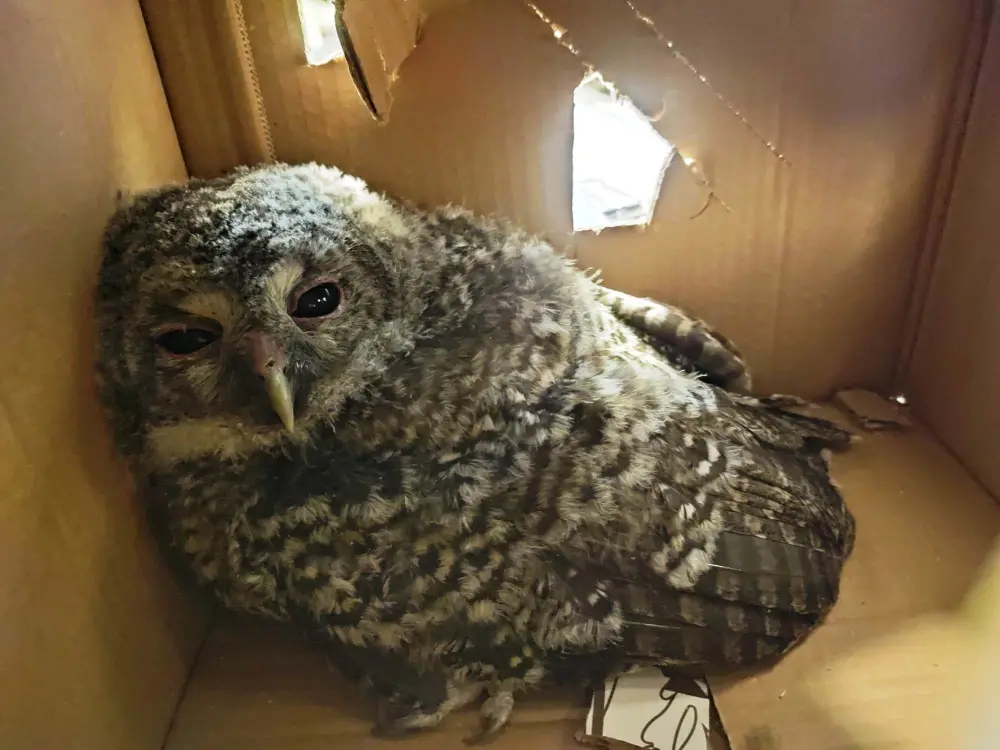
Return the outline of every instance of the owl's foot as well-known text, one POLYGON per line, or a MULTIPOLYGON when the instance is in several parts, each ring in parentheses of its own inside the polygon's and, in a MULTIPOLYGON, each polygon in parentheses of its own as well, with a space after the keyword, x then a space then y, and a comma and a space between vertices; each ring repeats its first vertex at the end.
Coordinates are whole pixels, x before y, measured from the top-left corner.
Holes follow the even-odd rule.
POLYGON ((514 696, 512 691, 508 690, 491 691, 490 696, 484 701, 480 709, 482 728, 478 734, 463 740, 465 744, 471 746, 483 746, 491 743, 505 731, 514 706, 514 696))
POLYGON ((376 721, 371 731, 372 736, 384 739, 400 739, 415 733, 429 726, 433 726, 429 715, 423 712, 413 702, 405 700, 399 696, 378 697, 376 704, 376 721))
POLYGON ((400 739, 436 726, 452 711, 474 700, 481 694, 482 688, 480 684, 448 685, 448 697, 438 705, 430 707, 399 695, 379 698, 376 705, 376 722, 371 731, 372 736, 387 739, 400 739))

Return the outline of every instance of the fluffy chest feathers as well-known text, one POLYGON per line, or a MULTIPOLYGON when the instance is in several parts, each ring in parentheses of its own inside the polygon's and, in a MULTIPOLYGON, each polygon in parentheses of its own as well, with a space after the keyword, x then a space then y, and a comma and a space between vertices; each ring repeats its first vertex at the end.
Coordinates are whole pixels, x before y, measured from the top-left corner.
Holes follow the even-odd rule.
MULTIPOLYGON (((308 444, 267 450, 233 461, 210 455, 157 474, 157 502, 167 503, 175 540, 203 579, 230 605, 287 619, 306 619, 353 639, 376 634, 383 640, 410 640, 452 615, 517 618, 528 631, 544 613, 531 611, 545 602, 530 597, 531 586, 551 586, 553 564, 569 570, 577 557, 604 556, 625 568, 636 555, 647 556, 653 568, 682 586, 688 584, 719 526, 719 512, 707 499, 707 490, 726 481, 728 455, 715 437, 718 405, 713 389, 661 367, 652 372, 639 361, 594 356, 558 369, 540 392, 529 368, 524 376, 531 388, 518 388, 518 377, 491 382, 489 358, 471 358, 465 370, 433 387, 422 382, 423 396, 417 398, 406 368, 423 371, 419 357, 388 374, 373 398, 351 404, 332 428, 318 432, 308 444)), ((620 616, 611 606, 595 622, 620 616)))

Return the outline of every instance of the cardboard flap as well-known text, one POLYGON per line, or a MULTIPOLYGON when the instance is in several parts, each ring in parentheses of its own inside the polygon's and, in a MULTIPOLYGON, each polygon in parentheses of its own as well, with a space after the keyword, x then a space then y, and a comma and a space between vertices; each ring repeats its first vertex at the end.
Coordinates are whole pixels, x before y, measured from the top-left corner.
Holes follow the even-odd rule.
POLYGON ((392 85, 396 78, 399 67, 416 45, 422 14, 415 0, 339 0, 337 30, 351 75, 360 96, 374 118, 383 119, 387 117, 392 105, 392 85))

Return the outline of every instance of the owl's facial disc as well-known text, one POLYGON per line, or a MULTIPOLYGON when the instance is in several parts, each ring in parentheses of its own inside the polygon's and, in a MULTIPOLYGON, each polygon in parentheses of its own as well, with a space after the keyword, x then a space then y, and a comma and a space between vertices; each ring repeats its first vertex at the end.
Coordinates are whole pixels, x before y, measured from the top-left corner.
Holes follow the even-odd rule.
POLYGON ((245 335, 251 366, 254 371, 263 381, 273 409, 289 432, 294 432, 294 394, 292 386, 285 372, 286 358, 283 346, 273 337, 263 332, 255 331, 245 335))

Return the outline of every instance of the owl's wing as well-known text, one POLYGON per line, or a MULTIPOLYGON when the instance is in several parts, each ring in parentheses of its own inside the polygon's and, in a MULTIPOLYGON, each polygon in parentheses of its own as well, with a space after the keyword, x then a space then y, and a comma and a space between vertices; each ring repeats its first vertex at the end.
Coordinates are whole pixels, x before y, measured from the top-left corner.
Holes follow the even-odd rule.
POLYGON ((607 621, 616 611, 624 620, 619 655, 622 660, 705 667, 747 664, 777 656, 795 644, 825 616, 837 599, 842 567, 854 543, 854 521, 828 474, 825 449, 844 447, 851 437, 828 422, 794 414, 753 399, 720 394, 720 412, 674 426, 667 443, 683 447, 664 457, 657 476, 671 488, 663 500, 673 508, 661 525, 623 543, 627 535, 590 529, 565 543, 550 562, 555 595, 571 600, 581 622, 607 621), (714 452, 698 435, 721 439, 726 449, 714 452), (664 565, 663 550, 669 549, 674 560, 664 565))
POLYGON ((734 392, 748 393, 751 387, 750 375, 745 359, 736 345, 705 322, 676 307, 663 304, 649 299, 637 297, 594 283, 595 299, 610 310, 616 319, 633 331, 639 338, 675 366, 686 372, 697 374, 709 383, 734 392))

